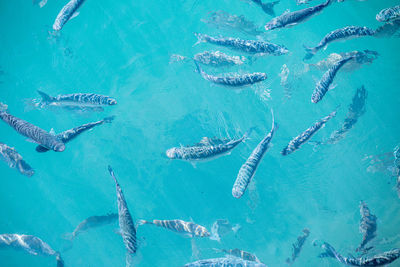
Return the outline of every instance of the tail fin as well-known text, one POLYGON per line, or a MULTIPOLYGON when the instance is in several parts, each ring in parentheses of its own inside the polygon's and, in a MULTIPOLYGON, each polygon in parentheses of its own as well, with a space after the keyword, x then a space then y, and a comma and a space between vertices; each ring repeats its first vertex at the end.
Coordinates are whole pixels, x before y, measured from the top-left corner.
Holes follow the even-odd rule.
POLYGON ((280 0, 279 0, 277 1, 276 1, 268 3, 261 3, 261 6, 264 12, 269 15, 274 17, 276 15, 274 10, 274 6, 280 2, 280 0))
POLYGON ((37 90, 37 91, 42 98, 42 101, 47 102, 51 102, 53 98, 47 94, 39 90, 37 90))
POLYGON ((64 262, 59 252, 56 252, 56 255, 57 267, 64 267, 64 262))
POLYGON ((202 70, 200 66, 196 60, 194 60, 194 62, 196 66, 196 71, 201 74, 202 74, 203 71, 202 70))
POLYGON ((62 238, 66 240, 72 241, 74 238, 74 237, 73 233, 66 233, 62 235, 62 238))
POLYGON ((308 47, 304 45, 303 46, 306 51, 306 54, 303 59, 304 60, 308 60, 312 58, 316 53, 319 50, 315 47, 308 47))
POLYGON ((115 118, 115 116, 109 116, 111 117, 107 117, 102 120, 106 123, 111 123, 115 118))
POLYGON ((8 110, 8 106, 5 104, 1 102, 0 103, 0 111, 7 111, 8 110))
POLYGON ((137 226, 140 226, 146 224, 151 224, 151 222, 144 220, 140 220, 137 222, 137 226))
POLYGON ((252 127, 246 132, 245 133, 243 136, 243 141, 247 140, 248 138, 249 140, 249 137, 254 129, 256 129, 256 127, 252 127))
POLYGON ((108 166, 108 170, 110 174, 114 180, 117 185, 118 183, 118 182, 116 178, 113 170, 111 166, 109 164, 108 166))
POLYGON ((193 46, 195 46, 203 42, 205 42, 205 38, 204 40, 205 35, 200 33, 195 33, 195 37, 196 36, 198 40, 197 41, 193 46))

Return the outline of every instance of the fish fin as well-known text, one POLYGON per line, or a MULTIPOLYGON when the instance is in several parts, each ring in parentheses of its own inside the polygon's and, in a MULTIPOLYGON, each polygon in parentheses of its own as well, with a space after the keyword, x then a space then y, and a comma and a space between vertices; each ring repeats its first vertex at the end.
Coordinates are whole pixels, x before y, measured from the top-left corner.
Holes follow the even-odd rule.
POLYGON ((8 106, 5 104, 1 102, 0 103, 0 111, 7 111, 8 110, 8 106))
POLYGON ((68 21, 69 21, 76 17, 81 13, 77 11, 73 13, 71 17, 70 17, 68 21))
POLYGON ((332 90, 337 87, 337 84, 331 84, 328 89, 328 90, 332 90))
POLYGON ((41 8, 45 6, 47 2, 47 0, 43 0, 39 3, 39 7, 41 8))
POLYGON ((53 97, 50 96, 42 91, 38 90, 37 91, 42 98, 42 101, 47 102, 51 102, 53 101, 53 97))
POLYGON ((136 225, 136 227, 146 224, 150 224, 152 223, 145 220, 139 220, 136 225))
POLYGON ((61 237, 66 240, 72 241, 74 238, 74 237, 73 233, 66 233, 61 236, 61 237))
POLYGON ((114 229, 114 233, 118 235, 122 236, 122 233, 120 229, 114 229))
POLYGON ((64 262, 59 252, 56 252, 56 255, 57 267, 64 267, 64 262))
POLYGON ((195 168, 196 170, 197 166, 195 162, 191 162, 191 163, 194 169, 195 168))
POLYGON ((49 132, 51 135, 55 136, 56 134, 54 128, 51 128, 49 132))
POLYGON ((197 41, 193 46, 195 46, 203 42, 205 42, 204 37, 204 35, 200 33, 195 33, 195 37, 196 36, 198 40, 197 41))
POLYGON ((290 9, 286 9, 283 13, 282 15, 285 14, 290 13, 290 9))
POLYGON ((308 60, 312 58, 316 53, 317 52, 317 48, 315 47, 310 47, 303 45, 304 49, 306 50, 306 54, 303 59, 304 60, 308 60))
POLYGON ((246 132, 245 133, 243 136, 243 142, 251 138, 250 137, 250 136, 253 131, 258 127, 255 126, 253 127, 252 127, 246 132))
POLYGON ((117 185, 118 185, 118 182, 116 178, 113 170, 111 166, 109 164, 108 166, 108 170, 110 174, 114 180, 117 185))
POLYGON ((36 147, 36 151, 40 153, 43 153, 49 151, 49 149, 43 146, 39 145, 36 147))
POLYGON ((111 123, 115 118, 115 116, 109 116, 111 117, 107 117, 102 120, 106 123, 111 123))

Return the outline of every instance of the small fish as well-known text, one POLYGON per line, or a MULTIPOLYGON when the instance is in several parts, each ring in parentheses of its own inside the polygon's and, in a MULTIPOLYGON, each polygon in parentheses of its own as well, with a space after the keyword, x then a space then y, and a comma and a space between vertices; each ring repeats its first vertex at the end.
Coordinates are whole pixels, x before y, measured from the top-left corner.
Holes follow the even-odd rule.
POLYGON ((291 85, 289 81, 288 80, 289 75, 290 71, 286 64, 283 64, 281 68, 281 72, 279 73, 280 79, 281 77, 280 84, 284 89, 285 96, 288 98, 291 98, 292 94, 291 89, 291 85))
POLYGON ((296 25, 309 19, 313 16, 319 13, 326 7, 331 3, 331 0, 327 0, 326 2, 319 5, 292 12, 287 11, 283 13, 283 14, 279 16, 274 18, 265 25, 265 30, 271 30, 280 28, 291 27, 296 25))
POLYGON ((364 251, 368 250, 372 248, 365 248, 366 244, 376 237, 377 223, 377 218, 375 215, 371 214, 370 210, 367 205, 364 201, 360 201, 360 212, 361 218, 359 228, 361 234, 362 232, 363 236, 363 237, 362 241, 360 245, 356 250, 357 251, 364 251))
POLYGON ((0 142, 0 155, 3 160, 7 163, 10 168, 16 168, 20 173, 29 177, 33 176, 34 175, 34 171, 31 166, 25 162, 20 154, 13 148, 5 144, 0 142))
POLYGON ((191 237, 208 237, 211 235, 210 234, 206 228, 200 225, 196 224, 192 222, 187 222, 182 220, 176 219, 178 220, 156 220, 150 221, 142 220, 138 223, 141 225, 146 224, 150 224, 165 228, 175 232, 188 234, 191 237))
POLYGON ((259 82, 263 81, 267 78, 267 74, 258 72, 253 73, 249 74, 244 74, 240 75, 236 74, 228 74, 221 76, 216 76, 205 73, 201 68, 199 64, 195 61, 195 64, 197 68, 197 70, 201 75, 204 79, 219 85, 227 86, 232 87, 240 87, 252 85, 259 82))
POLYGON ((217 219, 213 224, 211 228, 211 234, 210 239, 213 240, 220 242, 222 236, 224 236, 231 232, 235 233, 242 227, 238 224, 232 226, 228 220, 224 219, 217 219))
POLYGON ((64 6, 57 16, 53 25, 53 29, 56 31, 60 31, 67 22, 71 19, 75 17, 80 13, 77 11, 82 4, 83 4, 85 0, 71 0, 64 6))
POLYGON ((227 267, 231 266, 240 267, 238 266, 247 267, 267 267, 265 264, 257 262, 244 260, 240 258, 231 256, 227 256, 229 257, 217 258, 201 260, 184 265, 184 267, 227 267))
MULTIPOLYGON (((111 116, 99 121, 85 124, 65 131, 55 136, 65 144, 74 139, 78 136, 84 132, 89 130, 96 126, 101 125, 105 123, 110 123, 113 121, 114 117, 115 116, 111 116)), ((48 149, 40 145, 36 147, 36 151, 42 153, 42 152, 46 152, 50 149, 48 149)))
POLYGON ((292 243, 292 256, 291 258, 287 258, 286 263, 291 264, 295 263, 294 262, 298 257, 298 256, 300 253, 304 244, 310 233, 309 229, 305 228, 304 230, 303 228, 303 234, 300 236, 298 236, 296 241, 293 245, 292 243))
POLYGON ((398 5, 393 7, 382 9, 376 16, 376 20, 380 21, 381 22, 386 22, 397 19, 400 17, 400 5, 398 5))
POLYGON ((334 65, 329 70, 325 72, 320 81, 318 81, 312 95, 311 100, 312 103, 318 103, 332 87, 332 83, 337 73, 345 64, 351 60, 353 60, 353 57, 348 57, 338 62, 334 65))
POLYGON ((296 137, 292 139, 286 147, 282 150, 281 155, 285 156, 292 153, 298 149, 299 149, 301 145, 305 143, 320 129, 325 126, 326 122, 330 120, 332 117, 336 116, 337 111, 336 110, 332 112, 327 116, 319 120, 305 131, 296 137))
POLYGON ((274 6, 280 2, 280 0, 276 1, 263 3, 262 0, 253 0, 251 1, 259 5, 265 13, 271 16, 275 16, 274 6))
POLYGON ((36 4, 39 5, 40 8, 44 7, 46 5, 47 1, 48 0, 33 0, 33 4, 36 5, 36 4))
POLYGON ((210 52, 208 51, 204 51, 206 52, 199 53, 194 56, 194 60, 203 64, 215 67, 222 67, 227 66, 242 65, 246 60, 247 59, 243 56, 230 56, 224 53, 219 51, 214 51, 210 52))
POLYGON ((204 34, 197 33, 195 34, 198 39, 197 43, 195 45, 202 42, 206 42, 217 45, 253 54, 270 54, 276 56, 287 54, 289 51, 286 47, 268 42, 262 41, 249 40, 245 40, 237 38, 232 38, 228 37, 228 38, 223 37, 217 38, 204 34))
POLYGON ((244 251, 236 248, 237 249, 231 249, 227 250, 223 249, 214 249, 218 252, 224 253, 232 256, 240 258, 244 260, 256 262, 260 262, 260 260, 253 254, 249 252, 244 251))
POLYGON ((276 126, 274 120, 273 112, 271 109, 272 117, 272 126, 270 131, 260 142, 243 165, 241 167, 239 171, 235 182, 232 189, 232 195, 236 198, 240 198, 244 193, 252 179, 256 171, 258 166, 267 150, 275 132, 276 126))
POLYGON ((397 33, 398 33, 400 26, 400 19, 398 19, 391 21, 387 22, 383 25, 379 27, 375 30, 375 34, 374 37, 383 38, 389 38, 393 36, 398 37, 396 38, 400 37, 400 35, 399 34, 395 35, 397 33))

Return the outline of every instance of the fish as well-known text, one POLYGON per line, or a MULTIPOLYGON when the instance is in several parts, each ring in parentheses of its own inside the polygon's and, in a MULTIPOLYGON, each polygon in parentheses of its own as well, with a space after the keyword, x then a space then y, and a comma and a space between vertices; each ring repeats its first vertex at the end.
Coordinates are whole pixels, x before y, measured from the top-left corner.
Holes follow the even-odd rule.
POLYGON ((194 56, 194 60, 205 65, 207 65, 215 67, 221 67, 238 65, 242 65, 247 59, 243 56, 230 56, 222 52, 218 51, 204 51, 206 52, 199 53, 195 55, 194 56))
POLYGON ((325 48, 326 48, 329 43, 342 40, 346 40, 351 38, 355 38, 368 36, 372 36, 375 34, 375 30, 372 29, 367 27, 355 26, 348 26, 332 31, 323 37, 323 39, 319 42, 317 46, 313 47, 309 47, 305 46, 304 47, 307 53, 305 57, 303 58, 306 60, 312 58, 320 49, 325 48))
POLYGON ((240 267, 238 266, 249 267, 267 267, 265 264, 257 262, 244 260, 240 258, 231 256, 226 257, 218 258, 200 260, 184 265, 184 267, 224 267, 233 266, 240 267))
POLYGON ((60 31, 67 22, 71 19, 75 17, 80 13, 76 11, 80 8, 80 6, 86 1, 84 0, 71 0, 63 7, 57 16, 54 22, 53 26, 53 30, 58 31, 60 31))
POLYGON ((376 16, 376 20, 382 22, 386 22, 397 19, 400 17, 400 5, 397 5, 397 6, 386 8, 380 11, 376 16))
POLYGON ((39 5, 40 8, 44 7, 46 5, 47 1, 48 0, 33 0, 33 4, 35 5, 39 5))
POLYGON ((59 140, 53 135, 42 129, 28 122, 9 114, 7 109, 3 109, 7 107, 4 104, 0 110, 0 118, 9 125, 20 134, 39 144, 48 149, 53 150, 57 152, 61 152, 65 150, 65 146, 63 142, 59 140))
POLYGON ((247 261, 260 262, 260 261, 257 257, 257 256, 249 252, 247 252, 236 248, 234 249, 228 249, 230 250, 222 249, 214 249, 218 252, 224 253, 232 256, 240 258, 247 261))
POLYGON ((333 88, 332 83, 337 73, 345 64, 351 60, 353 60, 353 57, 349 57, 344 59, 343 59, 332 66, 329 70, 325 72, 321 79, 318 81, 311 97, 311 102, 313 103, 317 103, 322 100, 322 99, 329 90, 333 88))
POLYGON ((276 1, 269 2, 263 3, 262 0, 252 0, 252 2, 253 2, 260 6, 265 13, 271 16, 275 16, 276 15, 274 10, 274 6, 279 3, 280 3, 280 0, 276 1))
POLYGON ((183 233, 188 235, 191 237, 208 237, 211 235, 210 234, 206 228, 200 225, 196 224, 192 222, 188 222, 181 220, 178 219, 174 220, 154 220, 152 221, 140 220, 139 224, 142 225, 146 224, 150 224, 165 228, 178 233, 183 233))
POLYGON ((204 79, 219 85, 227 86, 232 87, 242 87, 252 85, 256 83, 261 82, 267 79, 267 74, 258 72, 247 74, 241 74, 243 75, 235 74, 228 74, 220 76, 216 76, 208 74, 201 68, 199 64, 195 61, 195 63, 197 70, 201 75, 204 79))
POLYGON ((88 230, 89 229, 98 227, 113 223, 114 222, 118 219, 118 214, 114 213, 110 213, 106 215, 96 216, 91 216, 87 218, 83 221, 76 227, 72 233, 69 233, 65 235, 66 239, 72 240, 76 238, 79 234, 88 230))
POLYGON ((298 256, 300 253, 304 244, 308 237, 310 233, 309 229, 305 228, 304 230, 303 228, 303 234, 300 236, 298 236, 296 241, 293 245, 292 243, 292 254, 291 258, 287 258, 286 261, 286 263, 291 264, 295 263, 294 262, 298 257, 298 256))
POLYGON ((238 173, 237 177, 235 181, 232 189, 232 193, 233 197, 238 198, 242 197, 253 177, 256 171, 258 166, 267 150, 275 132, 276 127, 273 112, 271 108, 272 118, 272 126, 270 131, 260 142, 243 165, 241 167, 238 173))
POLYGON ((337 110, 336 110, 332 112, 327 116, 321 119, 316 122, 310 127, 302 133, 296 137, 292 139, 286 147, 282 150, 281 154, 284 156, 288 155, 292 153, 301 147, 301 145, 307 142, 319 129, 323 128, 328 121, 333 117, 336 116, 337 110))
POLYGON ((324 242, 322 246, 327 252, 321 254, 320 257, 331 257, 336 259, 343 264, 353 266, 383 266, 395 261, 400 257, 400 249, 393 249, 380 254, 375 255, 367 258, 362 257, 360 258, 348 257, 344 257, 337 252, 329 243, 324 242))
POLYGON ((379 27, 375 30, 375 34, 374 37, 381 38, 389 38, 393 36, 398 37, 396 38, 400 37, 400 35, 399 34, 395 35, 398 31, 400 27, 400 19, 398 19, 391 21, 387 22, 383 25, 379 27))
MULTIPOLYGON (((105 123, 110 123, 113 121, 114 117, 115 116, 111 116, 99 121, 85 124, 65 131, 55 136, 65 144, 76 138, 78 136, 84 132, 89 130, 96 126, 101 125, 105 123)), ((40 145, 36 147, 36 151, 40 153, 46 152, 50 150, 43 146, 40 145)))
POLYGON ((15 168, 22 174, 29 177, 33 176, 35 172, 32 167, 28 164, 16 150, 16 149, 5 144, 0 142, 0 157, 7 163, 10 168, 15 168))
POLYGON ((245 40, 237 38, 225 37, 216 38, 205 34, 195 33, 195 34, 198 39, 197 43, 195 45, 202 42, 207 42, 212 44, 217 45, 244 52, 252 54, 268 54, 276 56, 287 54, 289 51, 287 48, 281 45, 277 45, 269 42, 263 41, 249 40, 245 40))
POLYGON ((265 30, 267 31, 276 29, 281 28, 285 28, 294 26, 311 18, 311 17, 316 15, 321 12, 326 7, 331 3, 331 0, 327 0, 327 1, 319 5, 292 12, 287 11, 282 14, 279 16, 274 18, 265 25, 265 30))
POLYGON ((217 219, 213 224, 211 228, 211 234, 210 238, 211 240, 215 240, 219 242, 221 241, 221 237, 226 235, 231 232, 236 233, 242 227, 238 224, 232 226, 228 220, 224 219, 217 219))
POLYGON ((364 201, 360 201, 360 212, 361 218, 359 228, 361 234, 362 232, 363 236, 363 237, 362 241, 360 245, 356 250, 357 251, 367 251, 371 249, 372 247, 368 248, 364 248, 367 244, 368 243, 376 237, 377 225, 377 217, 370 212, 370 210, 367 205, 364 201))
POLYGON ((241 138, 237 139, 222 139, 203 137, 200 142, 196 144, 191 146, 187 146, 175 147, 171 148, 166 151, 166 156, 170 159, 178 159, 190 161, 198 161, 210 159, 218 157, 231 152, 234 148, 248 138, 252 130, 251 128, 247 133, 244 134, 241 138))

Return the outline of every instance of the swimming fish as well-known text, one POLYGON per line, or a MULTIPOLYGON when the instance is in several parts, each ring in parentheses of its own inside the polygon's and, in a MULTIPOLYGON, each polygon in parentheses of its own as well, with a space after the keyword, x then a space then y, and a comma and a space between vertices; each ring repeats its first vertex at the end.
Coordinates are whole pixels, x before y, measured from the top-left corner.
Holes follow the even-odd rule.
POLYGON ((114 222, 118 219, 118 214, 114 213, 108 213, 110 214, 99 216, 91 216, 87 218, 83 221, 76 227, 72 233, 69 233, 64 236, 68 239, 72 240, 76 238, 79 234, 88 230, 89 229, 98 227, 113 223, 114 222))
MULTIPOLYGON (((96 126, 106 123, 111 123, 115 116, 111 116, 99 121, 85 124, 65 131, 61 133, 56 135, 56 139, 57 138, 65 144, 74 139, 82 133, 91 129, 96 126)), ((36 147, 36 151, 39 152, 47 152, 49 149, 46 148, 40 145, 36 147)))
POLYGON ((265 25, 265 30, 271 30, 280 28, 291 27, 296 25, 309 19, 313 16, 319 13, 326 7, 331 3, 331 0, 327 0, 326 2, 319 5, 292 12, 287 11, 283 13, 283 14, 279 16, 274 18, 265 25))
POLYGON ((332 83, 338 71, 348 62, 354 58, 352 57, 348 57, 338 62, 332 66, 329 70, 325 72, 321 79, 318 81, 311 97, 311 102, 314 103, 318 103, 325 95, 332 87, 333 89, 332 83))
POLYGON ((0 155, 1 159, 5 161, 11 169, 12 168, 16 168, 20 173, 29 177, 33 176, 34 175, 34 171, 31 166, 25 162, 20 154, 13 148, 5 144, 0 142, 0 155))
POLYGON ((232 195, 236 198, 240 198, 244 193, 252 179, 256 171, 258 166, 269 147, 269 145, 275 132, 276 127, 274 120, 274 116, 271 108, 272 118, 272 126, 270 131, 261 141, 253 151, 249 157, 246 161, 241 167, 239 171, 235 182, 232 189, 232 195))
POLYGON ((208 237, 211 235, 210 234, 206 228, 200 225, 196 224, 192 222, 188 222, 181 220, 177 219, 175 220, 154 220, 152 221, 140 220, 139 224, 141 225, 146 224, 150 224, 165 228, 175 232, 188 234, 191 237, 208 237))
POLYGON ((248 138, 252 130, 251 128, 247 133, 244 134, 241 138, 237 139, 222 139, 203 137, 200 142, 192 146, 188 146, 174 147, 167 150, 166 153, 167 157, 171 159, 178 159, 192 161, 197 161, 209 159, 229 153, 233 149, 243 141, 248 138))
POLYGON ((262 41, 249 40, 245 40, 237 38, 224 37, 216 38, 205 34, 195 33, 195 34, 198 39, 197 43, 195 45, 202 42, 206 42, 217 45, 253 54, 270 54, 276 56, 287 54, 289 51, 286 47, 268 42, 262 41))
POLYGON ((242 227, 238 224, 232 226, 228 220, 224 219, 217 219, 213 224, 211 228, 211 234, 210 239, 213 240, 220 242, 222 236, 224 236, 231 232, 236 233, 242 227))
POLYGON ((184 265, 184 267, 226 267, 230 266, 239 267, 239 266, 246 267, 267 267, 265 264, 257 262, 244 260, 240 258, 231 256, 226 257, 201 260, 184 265))
POLYGON ((363 236, 363 237, 362 241, 360 245, 356 250, 357 251, 366 251, 372 248, 365 248, 366 244, 376 237, 377 223, 377 218, 375 215, 371 214, 370 210, 367 205, 364 201, 360 201, 360 212, 361 218, 359 228, 361 234, 362 232, 363 236))
POLYGON ((389 21, 394 20, 400 17, 400 5, 397 5, 397 6, 386 8, 380 11, 376 16, 376 20, 380 21, 381 22, 385 22, 389 21))
POLYGON ((58 267, 64 266, 63 261, 61 257, 59 252, 54 251, 48 244, 44 242, 39 238, 31 235, 15 234, 0 234, 0 248, 4 248, 9 247, 13 248, 17 250, 22 250, 27 252, 33 255, 56 256, 57 264, 58 267))
POLYGON ((53 150, 57 152, 61 152, 65 150, 65 144, 59 140, 53 135, 38 127, 28 122, 18 118, 8 113, 8 111, 4 109, 5 105, 3 105, 3 109, 0 109, 0 119, 1 119, 13 128, 20 134, 39 144, 48 149, 53 150))
POLYGON ((292 243, 292 257, 286 259, 286 263, 291 264, 296 260, 301 251, 304 244, 310 233, 309 229, 305 228, 304 230, 303 228, 303 234, 300 236, 298 236, 296 241, 293 245, 292 243))
POLYGON ((383 38, 389 38, 393 36, 398 37, 396 38, 400 37, 400 35, 399 34, 395 35, 397 33, 398 33, 400 26, 400 19, 398 19, 391 21, 387 22, 383 25, 377 28, 375 31, 374 37, 383 38))
POLYGON ((67 22, 71 19, 75 17, 80 13, 77 11, 82 4, 83 4, 85 0, 71 0, 63 7, 57 16, 53 25, 53 29, 56 31, 60 31, 67 22))
POLYGON ((325 48, 326 48, 329 43, 336 41, 342 40, 346 40, 352 38, 362 37, 367 36, 372 36, 375 34, 375 30, 372 29, 367 27, 353 26, 347 26, 343 28, 342 28, 332 31, 326 35, 325 36, 318 44, 318 45, 314 47, 310 47, 304 46, 304 49, 305 47, 307 53, 304 59, 309 59, 313 57, 320 49, 325 48))
POLYGON ((244 260, 256 262, 260 262, 260 260, 253 254, 249 252, 244 251, 236 248, 237 249, 228 249, 230 250, 222 249, 215 249, 216 251, 240 258, 244 260))
POLYGON ((262 0, 253 0, 251 1, 259 5, 265 13, 271 16, 275 16, 274 6, 280 2, 280 0, 276 1, 263 3, 262 0))
POLYGON ((194 56, 194 60, 203 64, 215 67, 221 67, 239 65, 243 64, 246 60, 247 59, 243 56, 231 56, 219 51, 204 51, 206 52, 199 53, 194 56))
POLYGON ((281 155, 285 156, 292 153, 298 149, 299 149, 301 145, 305 143, 320 129, 325 126, 326 122, 330 120, 332 117, 336 116, 337 111, 336 110, 332 112, 327 116, 319 120, 305 131, 296 137, 292 139, 286 147, 282 150, 281 155))
POLYGON ((235 74, 228 74, 220 76, 216 76, 205 73, 197 62, 195 60, 195 64, 197 68, 197 70, 201 75, 204 79, 219 85, 227 86, 232 87, 241 87, 250 85, 263 81, 267 78, 267 74, 258 72, 253 73, 249 74, 241 74, 243 75, 235 74))

